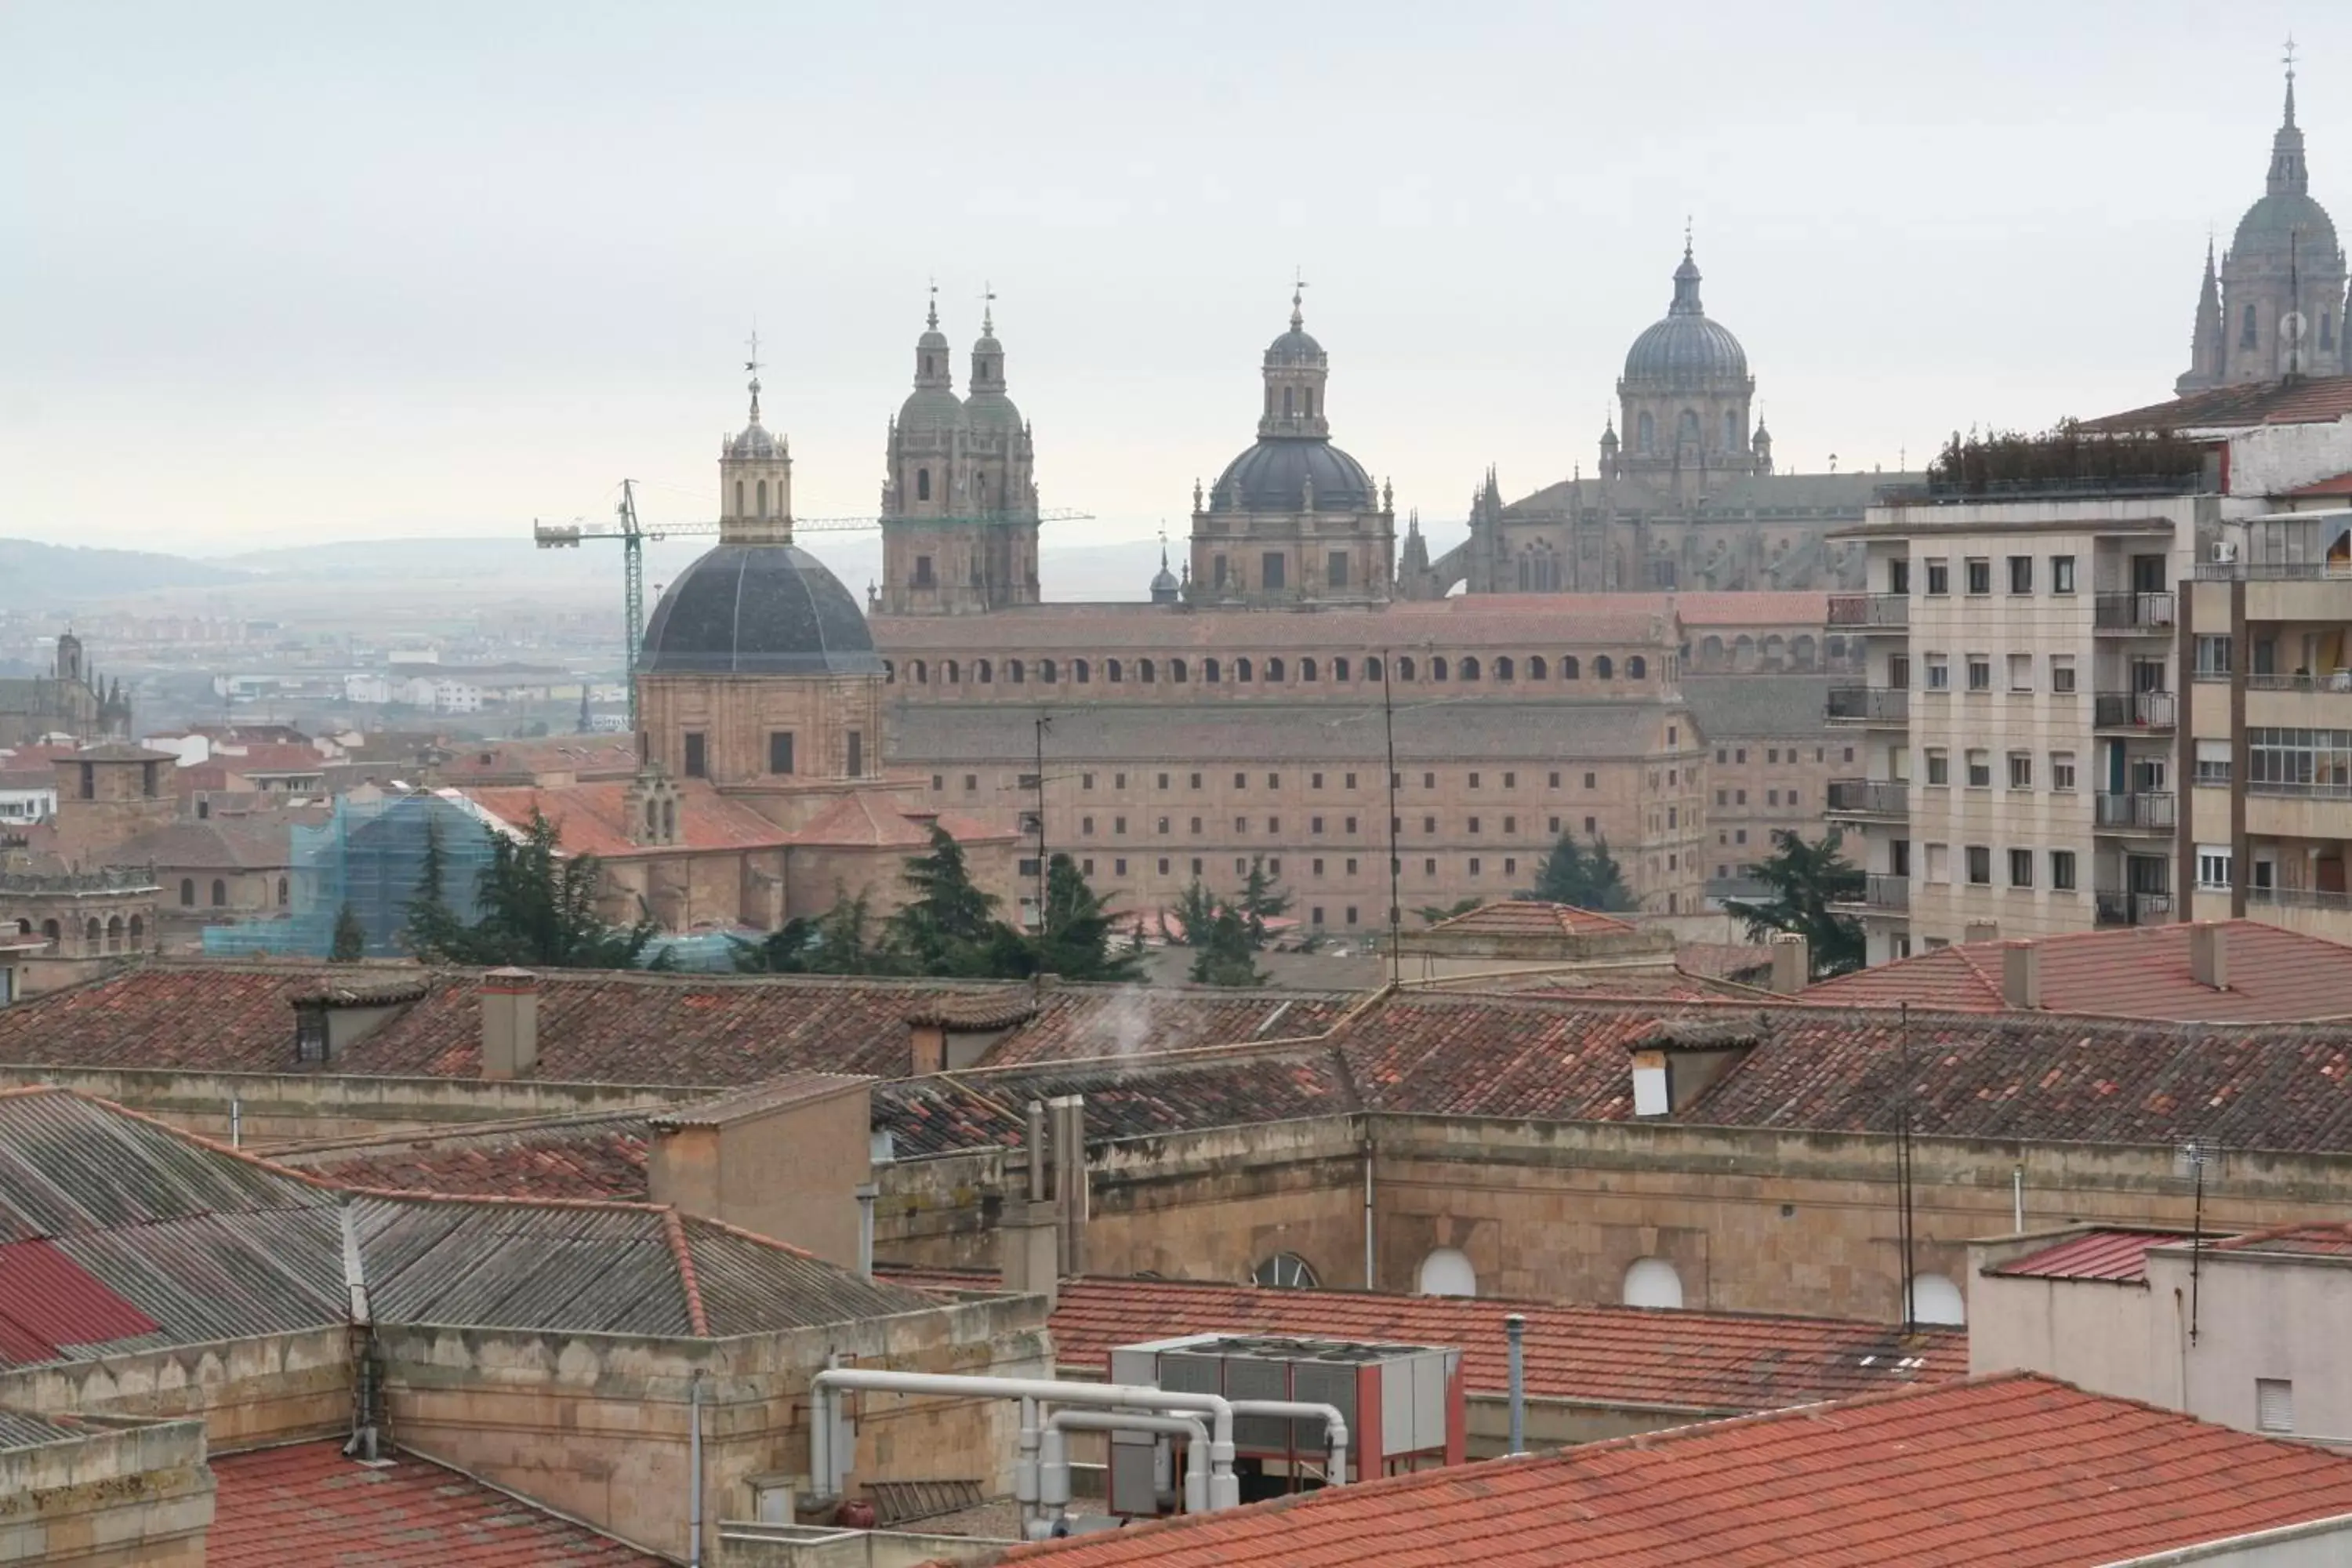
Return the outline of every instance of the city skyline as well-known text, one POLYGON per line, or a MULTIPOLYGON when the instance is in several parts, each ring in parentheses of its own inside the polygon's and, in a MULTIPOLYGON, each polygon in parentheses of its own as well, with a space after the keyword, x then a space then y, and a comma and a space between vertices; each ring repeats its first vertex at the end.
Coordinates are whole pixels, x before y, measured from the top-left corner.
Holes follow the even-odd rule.
POLYGON ((743 339, 762 332, 770 424, 791 437, 803 515, 871 512, 933 276, 961 388, 990 288, 1013 393, 1035 426, 1041 500, 1097 516, 1047 531, 1048 549, 1181 531, 1191 491, 1249 439, 1258 353, 1283 324, 1295 267, 1307 278, 1306 316, 1332 355, 1333 432, 1443 542, 1490 463, 1512 498, 1593 465, 1626 344, 1664 311, 1688 221, 1714 314, 1746 342, 1784 470, 1916 464, 1954 426, 2031 426, 2160 400, 2184 362, 2202 242, 2259 193, 2288 28, 2302 37, 2300 110, 2323 202, 2352 188, 2352 24, 2255 6, 2221 43, 2189 7, 2136 7, 2130 21, 1993 9, 1963 21, 1825 9, 1762 22, 1726 9, 1709 24, 1510 11, 1436 24, 1406 11, 1306 12, 1292 29, 1320 53, 1311 72, 1223 46, 1238 11, 1108 45, 1049 8, 992 27, 930 12, 909 28, 733 6, 655 23, 520 6, 486 19, 425 11, 402 34, 259 5, 203 28, 163 8, 104 40, 79 14, 15 15, 0 26, 30 85, 8 110, 28 200, 0 223, 12 356, 0 374, 0 459, 18 481, 13 533, 54 542, 214 552, 333 538, 522 533, 531 518, 599 513, 624 473, 643 479, 653 520, 709 517, 715 436, 740 422, 743 339), (789 64, 788 89, 711 67, 763 56, 789 64), (1127 113, 1119 137, 1072 134, 1076 121, 1127 113), (2050 46, 2020 54, 2002 40, 2029 25, 2050 46))

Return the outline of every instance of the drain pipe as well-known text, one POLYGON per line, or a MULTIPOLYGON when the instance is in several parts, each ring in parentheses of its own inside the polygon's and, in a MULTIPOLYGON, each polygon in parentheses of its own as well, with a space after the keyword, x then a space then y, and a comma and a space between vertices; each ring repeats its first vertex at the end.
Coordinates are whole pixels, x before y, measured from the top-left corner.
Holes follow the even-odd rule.
POLYGON ((1019 1506, 1024 1539, 1034 1538, 1033 1525, 1041 1514, 1041 1495, 1039 1405, 1035 1397, 1022 1397, 1014 1478, 1014 1497, 1019 1506))
POLYGON ((1210 1442, 1207 1425, 1199 1415, 1148 1415, 1126 1412, 1068 1409, 1055 1411, 1048 1419, 1042 1500, 1048 1508, 1070 1502, 1070 1470, 1061 1435, 1067 1431, 1137 1431, 1186 1437, 1188 1443, 1183 1493, 1185 1513, 1202 1513, 1208 1510, 1210 1442))
POLYGON ((1263 1416, 1293 1419, 1319 1420, 1324 1424, 1327 1444, 1327 1486, 1337 1487, 1346 1484, 1349 1450, 1349 1434, 1344 1415, 1335 1406, 1323 1403, 1247 1399, 1233 1399, 1230 1403, 1235 1415, 1263 1416))
POLYGON ((870 1180, 855 1187, 854 1194, 859 1205, 859 1234, 857 1261, 859 1277, 871 1282, 874 1277, 876 1223, 876 1207, 878 1197, 878 1184, 870 1180))
POLYGON ((702 1556, 704 1491, 702 1438, 702 1372, 698 1367, 691 1376, 689 1402, 690 1424, 689 1450, 689 1538, 687 1562, 689 1568, 700 1568, 702 1556))
MULTIPOLYGON (((811 1485, 821 1499, 836 1496, 853 1455, 835 1451, 833 1426, 835 1394, 846 1390, 971 1398, 996 1398, 1094 1406, 1133 1407, 1154 1412, 1193 1412, 1211 1417, 1209 1510, 1214 1511, 1239 1506, 1239 1485, 1234 1470, 1233 1423, 1236 1404, 1216 1394, 1168 1391, 1152 1387, 990 1376, 922 1373, 853 1368, 822 1370, 811 1379, 811 1485)), ((1267 1414, 1291 1413, 1337 1420, 1339 1413, 1327 1405, 1258 1405, 1267 1414)))
POLYGON ((1510 1313, 1506 1319, 1507 1340, 1508 1436, 1507 1453, 1514 1456, 1525 1452, 1524 1433, 1525 1400, 1524 1349, 1525 1317, 1518 1313, 1510 1313))
POLYGON ((1374 1145, 1368 1136, 1362 1143, 1363 1174, 1362 1215, 1363 1233, 1363 1288, 1369 1291, 1379 1289, 1376 1274, 1374 1166, 1374 1145))

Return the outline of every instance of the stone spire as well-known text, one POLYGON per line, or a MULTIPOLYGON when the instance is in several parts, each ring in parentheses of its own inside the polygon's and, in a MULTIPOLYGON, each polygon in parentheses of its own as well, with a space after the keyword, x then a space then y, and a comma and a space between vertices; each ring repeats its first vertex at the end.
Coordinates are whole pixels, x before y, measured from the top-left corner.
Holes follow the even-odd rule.
POLYGON ((2191 367, 2176 382, 2176 393, 2182 395, 2221 384, 2227 351, 2213 241, 2210 238, 2193 328, 2191 367))
POLYGON ((1669 308, 1669 315, 1704 316, 1705 312, 1700 297, 1701 273, 1695 261, 1691 231, 1686 222, 1685 253, 1674 275, 1674 297, 1669 308))
POLYGON ((2294 83, 2294 43, 2290 37, 2285 50, 2285 92, 2282 123, 2273 139, 2273 150, 2267 180, 2267 195, 2308 195, 2308 178, 2303 134, 2295 121, 2294 83))

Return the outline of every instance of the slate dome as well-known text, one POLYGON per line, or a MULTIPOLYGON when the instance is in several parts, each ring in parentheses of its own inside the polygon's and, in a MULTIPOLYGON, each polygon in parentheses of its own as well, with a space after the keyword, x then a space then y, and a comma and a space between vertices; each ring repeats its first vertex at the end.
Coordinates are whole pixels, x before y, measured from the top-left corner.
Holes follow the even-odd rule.
POLYGON ((1744 348, 1730 330, 1706 317, 1700 297, 1701 274, 1688 248, 1674 275, 1675 295, 1667 314, 1642 332, 1631 346, 1622 374, 1626 383, 1669 390, 1710 390, 1744 384, 1749 375, 1744 348))
POLYGON ((864 617, 851 594, 819 559, 791 544, 721 543, 696 561, 666 590, 647 622, 639 671, 651 674, 879 675, 884 671, 864 617))
POLYGON ((1267 437, 1235 458, 1220 475, 1211 495, 1211 510, 1286 511, 1301 508, 1307 477, 1312 475, 1317 510, 1374 510, 1374 486, 1366 470, 1353 457, 1324 438, 1267 437))

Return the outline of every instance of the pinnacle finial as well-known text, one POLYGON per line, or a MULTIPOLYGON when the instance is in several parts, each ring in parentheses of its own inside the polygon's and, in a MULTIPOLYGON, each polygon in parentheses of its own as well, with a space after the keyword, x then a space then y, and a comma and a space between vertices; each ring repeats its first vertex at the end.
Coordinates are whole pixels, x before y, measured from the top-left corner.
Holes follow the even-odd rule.
POLYGON ((2291 33, 2286 38, 2283 58, 2285 68, 2285 90, 2284 121, 2284 128, 2291 129, 2294 128, 2294 89, 2296 46, 2291 33))
POLYGON ((939 322, 937 301, 939 289, 935 276, 930 279, 929 283, 929 301, 927 318, 927 329, 933 331, 938 330, 939 322))
POLYGON ((992 315, 992 303, 996 296, 992 289, 992 284, 983 281, 983 336, 993 336, 992 315))
POLYGON ((759 336, 755 323, 749 340, 749 355, 743 366, 749 377, 750 405, 750 416, 751 423, 757 424, 761 418, 760 397, 761 384, 758 374, 763 364, 759 359, 759 336))
POLYGON ((1294 291, 1292 299, 1292 310, 1289 324, 1293 330, 1303 329, 1303 290, 1308 284, 1300 269, 1294 268, 1294 291))

